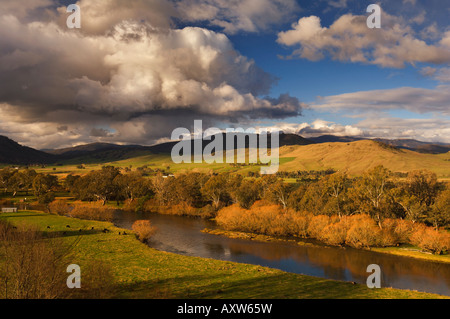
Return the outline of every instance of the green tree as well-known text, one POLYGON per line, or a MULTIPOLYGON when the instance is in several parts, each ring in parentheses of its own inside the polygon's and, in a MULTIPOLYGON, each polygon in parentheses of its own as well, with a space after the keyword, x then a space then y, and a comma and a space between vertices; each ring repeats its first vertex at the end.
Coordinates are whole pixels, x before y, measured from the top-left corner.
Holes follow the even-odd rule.
POLYGON ((50 192, 53 188, 58 186, 58 179, 56 176, 45 174, 39 174, 33 179, 32 186, 33 192, 36 197, 40 197, 50 192))
POLYGON ((14 171, 8 168, 6 168, 1 170, 0 171, 0 188, 3 188, 4 192, 6 193, 8 189, 9 180, 14 173, 14 171))
POLYGON ((386 199, 389 188, 390 187, 389 180, 391 173, 388 169, 381 165, 366 172, 355 187, 361 201, 370 204, 364 206, 369 209, 366 213, 370 214, 382 229, 382 221, 384 218, 386 212, 382 209, 383 203, 386 199))
POLYGON ((289 197, 293 189, 292 185, 284 182, 281 179, 276 182, 268 185, 268 188, 265 194, 264 200, 265 199, 273 203, 280 204, 285 210, 288 206, 289 200, 289 197))
POLYGON ((243 208, 248 209, 259 199, 260 189, 260 184, 254 179, 247 179, 242 181, 236 192, 236 196, 237 202, 243 208))
POLYGON ((418 200, 421 205, 425 205, 429 207, 433 204, 435 199, 437 196, 439 191, 442 187, 441 183, 438 182, 437 175, 431 171, 424 169, 426 170, 418 170, 408 173, 406 188, 407 192, 418 200))
POLYGON ((442 226, 446 226, 450 225, 450 188, 440 193, 435 202, 433 206, 429 217, 435 228, 437 229, 442 226))
POLYGON ((228 174, 224 174, 214 175, 206 182, 202 189, 202 194, 210 201, 211 201, 215 209, 219 208, 221 202, 225 202, 228 195, 227 186, 228 174))
POLYGON ((324 182, 326 186, 327 193, 332 199, 331 203, 333 208, 334 208, 340 218, 342 218, 343 212, 342 207, 345 200, 346 192, 347 191, 348 177, 343 173, 336 173, 325 177, 324 182))

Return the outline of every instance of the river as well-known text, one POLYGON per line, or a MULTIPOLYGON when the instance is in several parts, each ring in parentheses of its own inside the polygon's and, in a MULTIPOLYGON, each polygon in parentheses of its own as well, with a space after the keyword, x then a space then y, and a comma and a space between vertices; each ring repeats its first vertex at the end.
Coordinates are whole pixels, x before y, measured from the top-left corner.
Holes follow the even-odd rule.
POLYGON ((175 216, 161 215, 149 213, 133 213, 121 212, 116 215, 115 223, 118 227, 130 229, 134 221, 141 219, 150 220, 158 230, 148 245, 158 250, 189 256, 209 258, 264 266, 289 272, 336 280, 354 282, 365 284, 367 279, 370 274, 366 273, 367 266, 374 264, 380 265, 382 272, 382 287, 389 287, 427 292, 450 296, 450 264, 432 262, 357 249, 320 246, 300 246, 294 243, 272 242, 266 243, 230 238, 200 232, 206 228, 214 229, 218 226, 212 221, 175 216))

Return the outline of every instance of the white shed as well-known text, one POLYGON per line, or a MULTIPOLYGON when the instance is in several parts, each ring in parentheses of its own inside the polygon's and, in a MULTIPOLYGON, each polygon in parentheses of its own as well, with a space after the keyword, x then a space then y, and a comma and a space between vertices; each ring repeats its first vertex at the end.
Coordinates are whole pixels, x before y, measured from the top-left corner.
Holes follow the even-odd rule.
POLYGON ((17 213, 18 209, 15 207, 13 208, 2 208, 2 213, 17 213))

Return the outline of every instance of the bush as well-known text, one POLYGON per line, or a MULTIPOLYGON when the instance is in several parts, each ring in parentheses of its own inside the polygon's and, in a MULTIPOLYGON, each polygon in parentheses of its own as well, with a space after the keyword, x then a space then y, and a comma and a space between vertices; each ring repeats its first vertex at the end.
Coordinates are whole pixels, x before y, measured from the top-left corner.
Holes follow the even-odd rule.
POLYGON ((410 239, 413 232, 414 225, 413 222, 404 220, 403 219, 401 220, 397 220, 396 223, 394 230, 393 230, 397 238, 398 243, 401 244, 406 244, 410 243, 410 239))
POLYGON ((309 237, 317 239, 322 239, 323 231, 330 223, 330 217, 323 215, 318 215, 312 217, 310 222, 308 226, 308 230, 307 230, 309 237))
POLYGON ((217 213, 216 222, 225 229, 232 231, 240 231, 275 236, 294 236, 300 238, 313 238, 330 245, 341 246, 347 245, 357 248, 388 247, 397 246, 401 244, 412 244, 434 253, 445 253, 449 248, 449 239, 450 235, 441 233, 433 232, 433 229, 422 224, 415 224, 410 221, 390 219, 384 219, 380 228, 376 222, 368 215, 363 214, 344 217, 319 215, 315 216, 306 212, 300 213, 290 209, 284 210, 278 205, 271 205, 266 202, 258 201, 249 210, 242 208, 236 204, 222 209, 217 213))
POLYGON ((450 235, 447 233, 442 233, 424 225, 421 224, 416 226, 413 233, 411 237, 411 243, 426 251, 436 254, 440 255, 446 252, 450 249, 450 235))
POLYGON ((305 213, 301 215, 299 214, 293 214, 291 221, 292 223, 291 227, 292 229, 292 234, 297 237, 302 238, 306 238, 308 235, 308 229, 309 223, 312 217, 309 213, 305 213))
POLYGON ((373 247, 378 245, 380 236, 380 228, 376 224, 374 220, 367 215, 358 215, 352 217, 352 225, 347 233, 346 243, 351 246, 358 248, 368 248, 373 247))
POLYGON ((150 221, 148 220, 138 220, 132 225, 132 229, 136 234, 136 235, 140 241, 144 242, 144 243, 149 241, 156 231, 156 228, 152 226, 150 221))
POLYGON ((382 228, 380 232, 379 245, 383 247, 390 247, 395 246, 399 244, 399 240, 398 236, 395 232, 395 230, 397 225, 397 221, 393 219, 386 219, 382 221, 382 228))
POLYGON ((60 242, 48 238, 44 238, 43 234, 38 229, 19 225, 16 229, 7 223, 0 221, 0 254, 2 258, 0 265, 0 299, 47 299, 66 298, 68 291, 65 281, 67 277, 66 270, 68 260, 69 247, 63 246, 60 242))
POLYGON ((73 208, 68 215, 71 217, 76 218, 89 220, 104 221, 113 221, 116 209, 109 207, 103 206, 102 203, 90 203, 92 204, 76 202, 73 208))
POLYGON ((336 246, 341 246, 345 245, 347 237, 347 233, 351 226, 351 218, 344 216, 340 221, 331 224, 325 227, 322 232, 320 236, 325 243, 336 246))
POLYGON ((49 210, 51 214, 61 215, 62 216, 66 216, 70 211, 70 207, 65 200, 56 200, 49 204, 49 210))

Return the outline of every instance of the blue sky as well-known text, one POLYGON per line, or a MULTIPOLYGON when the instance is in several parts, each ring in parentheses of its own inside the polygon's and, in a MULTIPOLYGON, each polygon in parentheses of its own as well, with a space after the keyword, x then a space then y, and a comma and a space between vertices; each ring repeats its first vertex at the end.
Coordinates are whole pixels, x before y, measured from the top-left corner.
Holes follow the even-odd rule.
MULTIPOLYGON (((276 76, 279 80, 277 84, 273 86, 271 93, 275 95, 288 92, 308 104, 315 104, 318 96, 322 97, 362 91, 381 90, 386 90, 404 87, 433 89, 441 83, 435 78, 421 74, 421 69, 427 67, 438 68, 448 68, 448 63, 436 64, 419 62, 412 64, 408 63, 402 68, 395 68, 365 63, 354 63, 347 61, 336 61, 329 57, 316 61, 311 61, 307 59, 282 59, 278 56, 289 56, 292 49, 277 43, 278 33, 289 29, 295 19, 269 32, 257 34, 242 34, 230 36, 237 50, 244 55, 251 57, 268 72, 276 76)), ((434 25, 441 33, 450 30, 448 17, 450 13, 450 4, 443 1, 385 1, 377 2, 386 13, 407 21, 422 15, 424 21, 408 24, 417 34, 434 25)), ((374 1, 349 1, 341 1, 342 7, 337 8, 331 5, 329 1, 318 1, 313 4, 309 1, 297 1, 303 9, 297 15, 297 19, 313 15, 321 18, 322 26, 329 27, 336 19, 345 14, 362 15, 369 16, 365 8, 374 1)), ((287 121, 299 123, 310 122, 319 119, 346 125, 356 125, 360 119, 349 117, 347 113, 325 112, 312 109, 304 111, 302 117, 292 118, 287 121)), ((435 118, 449 120, 450 100, 448 102, 446 115, 439 112, 413 112, 400 108, 382 112, 388 117, 406 119, 422 119, 431 120, 435 118)), ((448 130, 445 130, 444 135, 438 135, 434 141, 449 141, 448 130)), ((431 141, 430 134, 424 136, 418 135, 405 136, 431 141)), ((430 44, 437 41, 438 35, 434 40, 420 38, 430 44)), ((378 112, 375 106, 372 111, 378 112)))

